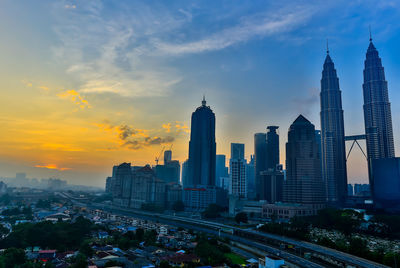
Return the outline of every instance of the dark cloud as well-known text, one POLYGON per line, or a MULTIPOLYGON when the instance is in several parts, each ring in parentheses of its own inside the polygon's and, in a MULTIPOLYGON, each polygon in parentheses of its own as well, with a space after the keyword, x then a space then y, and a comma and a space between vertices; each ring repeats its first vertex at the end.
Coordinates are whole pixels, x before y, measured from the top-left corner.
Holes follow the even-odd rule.
POLYGON ((121 140, 125 140, 130 137, 135 135, 137 132, 136 130, 127 125, 122 125, 118 127, 119 131, 119 137, 121 140))

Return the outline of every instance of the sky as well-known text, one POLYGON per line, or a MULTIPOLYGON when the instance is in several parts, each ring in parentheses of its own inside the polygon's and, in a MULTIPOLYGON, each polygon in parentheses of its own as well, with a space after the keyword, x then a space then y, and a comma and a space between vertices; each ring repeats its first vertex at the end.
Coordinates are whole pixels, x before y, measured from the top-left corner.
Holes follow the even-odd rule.
MULTIPOLYGON (((173 149, 173 158, 183 161, 187 158, 191 114, 201 103, 203 94, 216 115, 217 153, 230 156, 230 142, 245 143, 247 159, 253 152, 253 133, 266 132, 266 125, 279 125, 281 162, 284 163, 288 126, 302 113, 319 129, 319 95, 322 66, 326 55, 326 40, 339 77, 342 93, 346 135, 362 134, 364 130, 363 118, 362 71, 371 28, 373 41, 381 56, 389 87, 396 152, 400 152, 400 122, 400 49, 400 3, 396 1, 215 1, 145 1, 117 0, 68 1, 56 0, 29 1, 2 0, 0 12, 0 176, 11 177, 17 172, 26 172, 28 177, 41 178, 55 177, 65 179, 74 184, 105 186, 105 177, 111 175, 112 166, 124 162, 130 162, 134 165, 154 164, 163 147, 173 149)), ((364 183, 368 181, 365 157, 355 148, 348 161, 348 175, 350 183, 364 183)))

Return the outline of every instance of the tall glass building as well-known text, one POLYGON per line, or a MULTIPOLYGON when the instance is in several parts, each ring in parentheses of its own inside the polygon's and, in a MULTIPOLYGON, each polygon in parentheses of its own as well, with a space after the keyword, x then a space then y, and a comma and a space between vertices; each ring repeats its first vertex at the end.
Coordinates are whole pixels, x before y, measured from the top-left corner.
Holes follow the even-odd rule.
POLYGON ((196 109, 191 118, 191 130, 189 146, 189 157, 188 161, 189 169, 187 185, 194 185, 215 186, 216 168, 216 153, 215 130, 215 115, 208 105, 206 107, 206 102, 203 97, 202 105, 196 109))
POLYGON ((264 133, 256 133, 254 136, 254 148, 255 158, 254 162, 255 174, 256 198, 260 198, 260 190, 259 186, 261 183, 261 172, 266 170, 266 166, 267 162, 266 159, 267 155, 267 147, 266 134, 264 133))
POLYGON ((276 168, 280 161, 279 156, 279 136, 277 132, 278 126, 268 126, 267 129, 268 129, 267 136, 267 149, 266 162, 267 160, 266 168, 269 169, 276 169, 276 168))
MULTIPOLYGON (((370 43, 366 54, 366 58, 364 62, 364 69, 363 73, 364 77, 363 89, 364 103, 364 116, 368 161, 371 166, 371 159, 391 158, 395 156, 390 102, 389 101, 387 81, 385 79, 384 67, 382 65, 378 52, 372 42, 372 38, 370 38, 370 43)), ((370 173, 370 178, 372 177, 370 173)))
POLYGON ((321 162, 317 144, 314 125, 302 115, 299 115, 289 128, 288 137, 288 141, 286 144, 286 180, 284 186, 284 201, 290 203, 313 204, 324 204, 326 201, 325 191, 321 173, 321 162))
POLYGON ((320 101, 321 109, 320 115, 321 121, 321 143, 322 173, 326 188, 326 196, 328 202, 339 204, 344 204, 347 194, 347 180, 346 159, 344 125, 341 92, 339 86, 339 81, 334 64, 329 54, 328 49, 323 67, 321 83, 320 101))

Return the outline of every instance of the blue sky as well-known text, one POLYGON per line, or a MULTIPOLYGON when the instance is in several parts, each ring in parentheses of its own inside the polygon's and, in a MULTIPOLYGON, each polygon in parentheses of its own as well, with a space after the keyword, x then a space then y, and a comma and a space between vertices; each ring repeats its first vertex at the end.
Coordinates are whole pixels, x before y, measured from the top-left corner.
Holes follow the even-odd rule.
MULTIPOLYGON (((267 125, 278 125, 281 138, 281 163, 285 158, 284 146, 289 125, 301 112, 319 128, 319 91, 322 66, 326 53, 326 39, 329 39, 330 53, 337 69, 342 92, 346 135, 363 133, 362 94, 362 70, 371 26, 374 43, 382 58, 388 80, 396 148, 398 152, 400 103, 399 84, 400 58, 399 45, 400 39, 399 22, 400 4, 396 1, 99 1, 20 1, 4 0, 0 12, 0 92, 2 96, 0 116, 4 130, 0 137, 6 150, 0 153, 0 167, 4 176, 10 176, 18 171, 24 171, 33 177, 55 176, 92 185, 103 185, 105 176, 110 173, 111 166, 127 160, 137 164, 153 163, 162 146, 174 143, 174 157, 184 161, 187 157, 187 153, 191 112, 200 104, 203 93, 216 114, 217 122, 217 152, 229 155, 230 142, 246 143, 246 157, 253 152, 253 133, 264 131, 267 125), (127 146, 120 136, 122 126, 130 127, 130 141, 141 146, 127 146)), ((354 182, 366 182, 366 165, 361 153, 356 151, 349 159, 349 181, 354 182)))

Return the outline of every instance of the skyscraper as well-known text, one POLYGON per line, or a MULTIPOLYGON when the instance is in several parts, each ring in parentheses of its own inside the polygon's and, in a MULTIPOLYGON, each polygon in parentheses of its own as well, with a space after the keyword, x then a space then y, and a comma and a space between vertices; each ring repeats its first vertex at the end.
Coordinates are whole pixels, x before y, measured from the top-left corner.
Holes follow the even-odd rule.
POLYGON ((246 166, 246 173, 247 191, 247 198, 250 199, 254 199, 256 198, 256 194, 255 175, 254 156, 255 155, 251 155, 250 158, 250 159, 246 166))
POLYGON ((246 161, 244 158, 244 144, 235 143, 231 143, 231 149, 230 168, 231 186, 230 192, 231 194, 240 198, 246 198, 247 196, 246 170, 246 161))
POLYGON ((260 190, 258 186, 260 185, 261 179, 261 171, 265 171, 266 169, 266 153, 267 149, 266 134, 264 133, 256 133, 254 136, 254 147, 255 159, 254 163, 255 169, 255 176, 256 194, 258 199, 260 196, 260 190))
MULTIPOLYGON (((366 54, 366 58, 364 62, 364 69, 363 73, 364 79, 363 87, 364 105, 364 114, 365 128, 367 148, 367 152, 369 167, 372 159, 390 158, 395 157, 392 125, 391 110, 388 93, 388 88, 383 66, 380 58, 378 52, 372 42, 372 38, 370 38, 370 43, 366 54)), ((370 183, 373 184, 372 180, 370 183)))
POLYGON ((226 156, 224 155, 216 155, 216 185, 220 187, 222 187, 221 180, 221 178, 226 178, 229 176, 228 171, 228 167, 226 167, 226 156))
POLYGON ((329 54, 329 49, 327 53, 323 67, 321 83, 320 103, 321 107, 321 111, 320 115, 321 121, 321 143, 322 173, 326 188, 327 201, 332 203, 343 204, 347 196, 347 180, 346 159, 343 111, 342 107, 341 92, 339 86, 339 80, 332 60, 329 54))
POLYGON ((189 153, 188 166, 189 164, 188 184, 193 185, 215 186, 215 177, 216 153, 215 130, 215 115, 208 105, 206 107, 206 102, 203 97, 202 105, 196 109, 196 111, 192 114, 191 123, 191 130, 189 146, 189 153))
POLYGON ((314 204, 323 204, 326 200, 323 182, 321 172, 321 163, 317 145, 314 125, 303 116, 301 114, 292 124, 289 129, 288 136, 288 141, 286 144, 286 181, 284 187, 284 201, 291 203, 314 204))
POLYGON ((268 126, 267 129, 269 130, 266 135, 267 135, 266 156, 266 161, 267 161, 266 165, 266 169, 276 169, 276 168, 279 163, 279 136, 276 131, 279 127, 277 126, 268 126))

